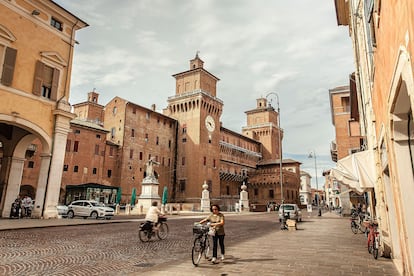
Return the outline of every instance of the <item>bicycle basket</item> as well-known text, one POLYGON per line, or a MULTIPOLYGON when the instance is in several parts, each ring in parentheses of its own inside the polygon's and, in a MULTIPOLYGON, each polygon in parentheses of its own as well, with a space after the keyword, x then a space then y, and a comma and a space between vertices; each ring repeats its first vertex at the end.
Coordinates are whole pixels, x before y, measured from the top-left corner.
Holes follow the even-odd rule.
POLYGON ((202 234, 207 232, 209 228, 201 224, 195 224, 193 227, 193 234, 202 234))
POLYGON ((167 217, 159 217, 159 222, 166 222, 167 221, 167 217))

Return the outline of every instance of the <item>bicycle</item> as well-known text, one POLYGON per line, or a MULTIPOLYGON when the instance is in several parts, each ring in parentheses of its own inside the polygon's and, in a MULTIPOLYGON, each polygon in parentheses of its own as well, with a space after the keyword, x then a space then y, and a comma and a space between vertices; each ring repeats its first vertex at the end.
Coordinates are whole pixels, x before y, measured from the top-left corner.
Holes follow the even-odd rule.
POLYGON ((364 218, 363 219, 362 214, 355 213, 352 213, 351 216, 350 221, 351 225, 351 231, 355 234, 357 234, 359 230, 360 231, 363 233, 367 233, 368 228, 365 225, 366 219, 368 218, 364 218))
POLYGON ((380 241, 380 237, 378 229, 378 223, 375 221, 371 221, 369 224, 369 231, 367 239, 368 252, 373 255, 374 259, 377 259, 379 254, 380 241))
POLYGON ((166 222, 168 218, 164 217, 159 217, 158 223, 153 226, 152 223, 148 222, 142 223, 140 224, 139 233, 139 238, 142 242, 146 242, 150 241, 153 236, 157 235, 158 239, 163 240, 168 236, 169 232, 169 228, 166 222))
POLYGON ((208 255, 210 250, 210 242, 208 233, 209 231, 209 224, 205 225, 197 223, 195 223, 193 227, 193 233, 195 236, 192 249, 192 262, 194 266, 198 266, 199 263, 203 255, 205 259, 208 259, 208 255))

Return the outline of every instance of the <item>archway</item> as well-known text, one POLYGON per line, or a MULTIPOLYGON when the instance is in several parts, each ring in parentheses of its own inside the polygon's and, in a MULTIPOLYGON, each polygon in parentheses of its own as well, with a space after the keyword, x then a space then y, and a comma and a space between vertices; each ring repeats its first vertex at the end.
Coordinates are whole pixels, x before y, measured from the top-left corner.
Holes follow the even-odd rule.
MULTIPOLYGON (((17 119, 8 115, 0 114, 0 140, 1 144, 0 151, 1 155, 0 178, 0 212, 2 217, 9 217, 11 203, 20 195, 22 187, 25 193, 33 193, 33 198, 35 197, 36 185, 30 189, 27 186, 21 187, 22 182, 23 167, 27 151, 33 141, 38 138, 42 146, 42 155, 49 156, 50 160, 50 149, 51 139, 40 127, 30 122, 20 118, 17 119)), ((47 166, 42 166, 41 175, 48 175, 48 162, 47 166)))

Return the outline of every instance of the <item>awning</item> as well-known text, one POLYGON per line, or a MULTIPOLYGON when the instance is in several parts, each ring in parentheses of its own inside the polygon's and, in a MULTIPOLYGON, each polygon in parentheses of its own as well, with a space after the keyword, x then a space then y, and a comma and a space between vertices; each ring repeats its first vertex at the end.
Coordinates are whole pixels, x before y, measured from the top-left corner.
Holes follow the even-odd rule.
POLYGON ((376 175, 374 164, 374 154, 372 150, 366 150, 368 151, 357 152, 339 160, 336 167, 331 169, 331 176, 351 189, 359 194, 361 194, 368 189, 373 188, 375 183, 376 175))

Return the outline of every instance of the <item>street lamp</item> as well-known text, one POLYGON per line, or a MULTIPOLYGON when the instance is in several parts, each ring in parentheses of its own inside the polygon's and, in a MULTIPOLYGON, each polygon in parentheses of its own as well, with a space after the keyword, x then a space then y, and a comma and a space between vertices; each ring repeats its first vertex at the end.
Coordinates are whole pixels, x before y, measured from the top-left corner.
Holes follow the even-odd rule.
POLYGON ((314 149, 312 153, 311 151, 308 156, 308 158, 314 158, 315 171, 316 189, 316 194, 315 198, 316 200, 316 204, 318 208, 318 216, 321 216, 321 212, 319 198, 318 180, 317 166, 316 157, 316 153, 314 149))
MULTIPOLYGON (((281 135, 280 118, 280 114, 279 97, 277 93, 271 92, 266 95, 266 99, 271 95, 276 96, 277 102, 278 123, 278 128, 279 128, 278 132, 279 138, 278 136, 279 150, 279 170, 280 174, 279 178, 281 195, 281 204, 285 203, 284 202, 283 189, 283 184, 282 165, 282 146, 281 135)), ((270 102, 269 105, 270 107, 270 102)), ((283 208, 282 211, 283 213, 283 208)))

